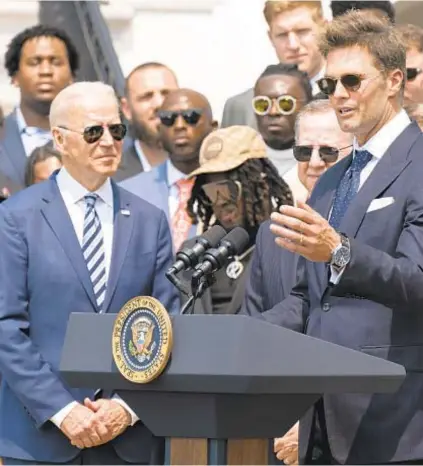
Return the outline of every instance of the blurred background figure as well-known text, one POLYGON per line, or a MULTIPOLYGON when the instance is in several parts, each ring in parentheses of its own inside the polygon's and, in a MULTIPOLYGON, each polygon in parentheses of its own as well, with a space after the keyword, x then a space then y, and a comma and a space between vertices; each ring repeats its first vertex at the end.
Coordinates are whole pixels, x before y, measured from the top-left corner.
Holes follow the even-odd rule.
POLYGON ((333 18, 337 17, 349 11, 354 10, 368 10, 368 13, 375 14, 376 16, 385 18, 395 24, 395 10, 394 6, 392 2, 388 0, 366 0, 362 1, 338 0, 332 0, 330 3, 333 18))
MULTIPOLYGON (((321 1, 309 1, 269 0, 265 2, 264 15, 269 28, 268 36, 280 62, 288 64, 296 64, 300 70, 307 74, 314 93, 318 93, 317 80, 323 76, 325 61, 318 48, 317 37, 325 21, 323 15, 321 1)), ((246 125, 257 128, 254 116, 250 103, 255 94, 252 88, 227 100, 224 108, 221 125, 223 127, 234 125, 246 125)))
POLYGON ((47 180, 53 172, 61 168, 62 164, 61 154, 55 149, 52 140, 43 146, 36 148, 28 158, 25 173, 25 185, 27 186, 47 180))
POLYGON ((131 178, 125 180, 120 184, 126 189, 151 203, 165 212, 168 219, 172 234, 174 246, 174 252, 178 251, 183 241, 196 235, 196 228, 192 223, 186 209, 194 181, 193 179, 188 179, 188 175, 198 167, 200 148, 204 138, 216 128, 217 124, 214 120, 210 104, 205 96, 193 90, 187 89, 173 90, 166 98, 158 114, 160 120, 159 133, 161 142, 169 157, 165 162, 146 173, 141 173, 131 178))
POLYGON ((147 172, 167 159, 167 153, 160 140, 158 111, 169 92, 178 88, 177 78, 171 69, 161 63, 153 62, 148 62, 135 67, 126 78, 125 89, 125 95, 122 99, 122 110, 125 117, 130 123, 130 134, 131 138, 124 152, 121 164, 117 173, 114 178, 117 182, 133 176, 143 171, 147 172))
MULTIPOLYGON (((215 275, 216 281, 196 305, 194 313, 219 314, 235 314, 239 312, 244 297, 246 270, 249 265, 255 245, 256 234, 261 223, 270 217, 270 213, 284 204, 293 204, 291 191, 268 158, 265 144, 259 134, 251 128, 244 126, 234 126, 215 131, 204 140, 200 153, 200 167, 190 174, 190 178, 195 180, 191 197, 188 203, 188 212, 194 224, 200 224, 203 232, 215 224, 220 225, 228 231, 239 225, 248 231, 250 238, 250 243, 243 254, 234 258, 227 268, 219 270, 215 275)), ((191 240, 183 246, 192 246, 196 240, 191 240)))
POLYGON ((11 40, 5 55, 5 66, 14 86, 20 90, 20 102, 11 114, 5 118, 5 133, 3 142, 6 154, 13 169, 12 177, 16 182, 24 184, 27 158, 35 148, 46 144, 51 138, 49 119, 50 106, 53 100, 62 89, 72 83, 79 64, 78 53, 70 39, 62 30, 50 26, 38 25, 21 32, 11 40))
POLYGON ((410 24, 400 25, 397 27, 401 33, 406 49, 406 85, 404 95, 404 102, 406 107, 411 107, 411 108, 417 104, 423 104, 423 29, 417 26, 410 24))

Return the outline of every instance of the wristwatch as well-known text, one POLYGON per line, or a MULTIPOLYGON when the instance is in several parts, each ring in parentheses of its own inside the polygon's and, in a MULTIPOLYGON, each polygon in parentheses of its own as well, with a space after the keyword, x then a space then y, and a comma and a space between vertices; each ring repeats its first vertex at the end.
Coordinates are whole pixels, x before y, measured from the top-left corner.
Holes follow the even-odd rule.
POLYGON ((341 244, 336 247, 332 252, 332 256, 331 258, 330 265, 337 271, 343 269, 349 262, 351 258, 350 246, 350 242, 348 237, 343 233, 339 233, 341 240, 341 244))

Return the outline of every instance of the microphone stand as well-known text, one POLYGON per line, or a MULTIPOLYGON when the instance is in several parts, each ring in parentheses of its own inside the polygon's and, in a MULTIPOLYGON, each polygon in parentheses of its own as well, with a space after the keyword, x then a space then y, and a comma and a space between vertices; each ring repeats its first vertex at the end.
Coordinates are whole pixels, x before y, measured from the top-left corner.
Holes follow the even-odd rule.
POLYGON ((188 300, 184 305, 181 310, 180 314, 192 314, 194 310, 195 302, 198 298, 201 298, 205 291, 216 282, 216 279, 213 272, 209 273, 210 274, 205 275, 199 280, 192 284, 192 290, 195 290, 190 296, 188 300), (188 311, 191 306, 190 312, 188 311))

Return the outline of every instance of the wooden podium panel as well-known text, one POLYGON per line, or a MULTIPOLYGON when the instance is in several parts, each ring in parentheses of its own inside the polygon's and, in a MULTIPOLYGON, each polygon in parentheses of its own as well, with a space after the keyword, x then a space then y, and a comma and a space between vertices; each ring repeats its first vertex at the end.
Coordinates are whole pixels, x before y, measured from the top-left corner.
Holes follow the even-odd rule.
MULTIPOLYGON (((268 465, 268 439, 232 439, 227 441, 226 450, 226 464, 231 465, 268 465)), ((195 466, 193 465, 204 466, 215 463, 210 461, 209 443, 207 439, 194 439, 172 438, 170 441, 170 451, 169 453, 170 465, 186 465, 195 466)))

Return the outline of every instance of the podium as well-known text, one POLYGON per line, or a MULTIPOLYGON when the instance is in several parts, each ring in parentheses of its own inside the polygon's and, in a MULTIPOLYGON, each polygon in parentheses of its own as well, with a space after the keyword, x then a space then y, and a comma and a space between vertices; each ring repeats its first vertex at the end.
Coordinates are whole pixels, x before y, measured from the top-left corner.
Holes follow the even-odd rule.
POLYGON ((166 438, 165 464, 268 464, 268 439, 281 436, 291 428, 324 393, 390 393, 397 391, 405 376, 404 367, 388 361, 304 335, 247 316, 225 315, 182 315, 172 317, 173 335, 173 351, 167 367, 161 376, 149 384, 135 384, 125 379, 118 371, 112 358, 112 331, 116 314, 75 313, 70 316, 60 366, 61 374, 70 386, 94 388, 113 389, 127 402, 154 435, 166 438))

